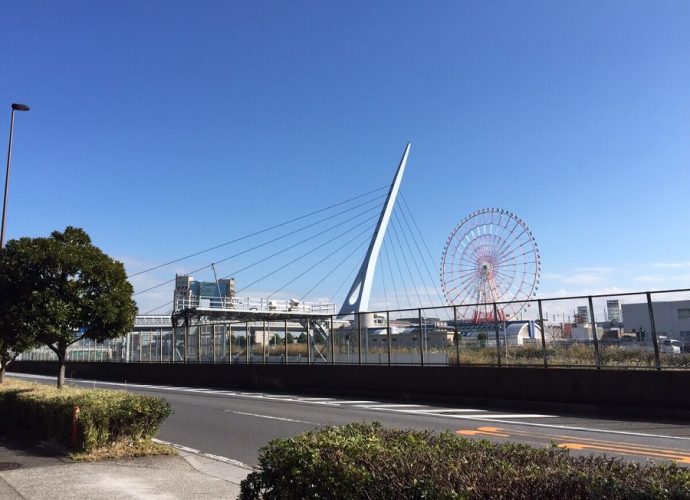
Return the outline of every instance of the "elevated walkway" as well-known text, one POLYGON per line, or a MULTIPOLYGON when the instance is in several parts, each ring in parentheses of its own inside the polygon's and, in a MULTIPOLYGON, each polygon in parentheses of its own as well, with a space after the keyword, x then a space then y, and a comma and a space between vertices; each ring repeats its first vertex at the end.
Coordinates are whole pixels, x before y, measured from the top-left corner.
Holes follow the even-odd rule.
POLYGON ((305 319, 322 319, 329 318, 336 314, 336 307, 335 303, 304 302, 292 299, 286 300, 273 300, 244 297, 194 296, 190 297, 176 297, 174 305, 174 311, 172 315, 173 324, 183 318, 204 316, 210 320, 253 321, 298 320, 305 319))

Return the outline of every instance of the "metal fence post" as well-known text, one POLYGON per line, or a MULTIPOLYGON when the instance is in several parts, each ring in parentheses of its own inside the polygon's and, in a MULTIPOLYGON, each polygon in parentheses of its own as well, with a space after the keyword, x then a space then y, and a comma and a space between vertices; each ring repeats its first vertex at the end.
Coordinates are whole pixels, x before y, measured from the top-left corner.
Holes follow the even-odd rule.
POLYGON ((267 359, 267 353, 266 338, 267 340, 266 332, 267 322, 263 320, 263 333, 262 337, 263 341, 262 350, 263 364, 266 364, 267 359))
POLYGON ((187 363, 188 349, 189 323, 188 318, 185 318, 185 325, 183 333, 183 347, 184 351, 183 360, 182 358, 183 363, 187 363))
POLYGON ((212 363, 216 363, 216 325, 214 324, 210 327, 212 327, 212 363))
POLYGON ((546 349, 545 332, 545 325, 543 316, 542 303, 541 299, 538 300, 539 321, 540 325, 541 337, 542 348, 544 368, 548 368, 547 353, 546 349))
POLYGON ((197 319, 196 333, 197 335, 197 363, 201 363, 202 360, 201 351, 202 353, 201 335, 202 328, 204 328, 199 325, 199 319, 197 319))
POLYGON ((388 353, 387 365, 390 366, 391 364, 392 348, 391 344, 391 340, 390 315, 390 311, 386 311, 386 315, 387 347, 387 355, 388 353))
POLYGON ((358 364, 361 365, 362 363, 362 347, 361 349, 362 326, 361 321, 362 317, 362 313, 358 311, 356 318, 357 316, 358 334, 358 364))
POLYGON ((333 316, 330 316, 329 323, 329 332, 331 348, 331 364, 333 365, 335 362, 335 339, 333 325, 334 321, 333 320, 333 316))
POLYGON ((306 323, 306 337, 308 350, 307 355, 307 364, 311 364, 312 362, 312 343, 311 326, 309 318, 307 318, 306 323))
POLYGON ((421 307, 418 311, 419 327, 420 350, 420 366, 424 366, 424 334, 422 322, 423 320, 421 307))
POLYGON ((497 305, 494 301, 493 306, 494 323, 495 329, 496 346, 497 356, 497 363, 500 368, 502 364, 501 360, 500 341, 500 336, 498 320, 498 312, 497 305))
POLYGON ((459 339, 459 335, 457 315, 457 306, 453 306, 454 331, 455 342, 456 354, 456 365, 460 367, 460 354, 459 339))
POLYGON ((599 348, 599 344, 597 334, 596 323, 594 314, 592 297, 590 295, 588 298, 588 302, 590 310, 590 319, 592 327, 595 354, 596 368, 599 369, 601 368, 601 364, 599 348))
POLYGON ((284 358, 285 356, 284 363, 287 364, 288 362, 288 321, 286 317, 284 320, 284 358))
POLYGON ((163 328, 159 329, 159 362, 161 362, 162 364, 163 358, 163 328))
POLYGON ((647 298, 648 308, 650 320, 650 324, 652 336, 652 339, 654 350, 656 369, 661 370, 660 358, 658 341, 654 318, 652 302, 651 297, 651 292, 646 293, 647 298))
POLYGON ((230 323, 226 324, 226 331, 227 335, 226 340, 228 344, 228 361, 232 363, 232 325, 233 324, 230 323))
POLYGON ((250 348, 250 338, 249 325, 249 321, 245 322, 245 352, 246 364, 249 364, 250 354, 249 352, 250 348))
POLYGON ((176 330, 176 322, 172 322, 171 339, 170 360, 171 364, 175 362, 176 336, 175 334, 176 330))

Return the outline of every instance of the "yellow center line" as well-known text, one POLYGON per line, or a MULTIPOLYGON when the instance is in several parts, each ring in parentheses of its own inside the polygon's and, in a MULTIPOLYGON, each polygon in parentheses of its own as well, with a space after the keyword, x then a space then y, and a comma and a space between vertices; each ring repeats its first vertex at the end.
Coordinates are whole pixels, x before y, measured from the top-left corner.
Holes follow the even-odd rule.
POLYGON ((590 439, 590 438, 554 435, 552 436, 534 433, 527 431, 512 431, 509 433, 505 429, 497 427, 480 427, 475 430, 457 430, 456 434, 472 436, 481 434, 486 435, 502 437, 518 436, 545 439, 552 441, 566 440, 571 442, 562 443, 558 444, 559 447, 576 450, 591 449, 596 450, 617 452, 627 454, 659 457, 672 459, 682 463, 690 463, 690 453, 683 450, 667 449, 629 443, 625 443, 590 439))
POLYGON ((484 435, 488 435, 502 437, 509 437, 509 434, 480 430, 481 428, 477 430, 459 430, 455 433, 462 435, 467 435, 472 436, 481 434, 484 435))

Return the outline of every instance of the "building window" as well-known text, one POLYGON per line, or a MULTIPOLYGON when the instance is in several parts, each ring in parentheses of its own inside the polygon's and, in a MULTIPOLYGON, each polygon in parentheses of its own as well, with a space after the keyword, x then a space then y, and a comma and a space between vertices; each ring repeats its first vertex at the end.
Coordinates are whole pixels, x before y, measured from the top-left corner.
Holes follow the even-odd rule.
POLYGON ((678 319, 690 319, 690 308, 679 308, 678 311, 678 319))

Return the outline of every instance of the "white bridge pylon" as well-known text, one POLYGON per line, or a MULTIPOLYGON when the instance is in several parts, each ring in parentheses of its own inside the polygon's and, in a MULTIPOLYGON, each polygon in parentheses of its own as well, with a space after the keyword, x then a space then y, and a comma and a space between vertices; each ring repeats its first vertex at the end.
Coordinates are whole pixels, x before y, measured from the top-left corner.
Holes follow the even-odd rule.
POLYGON ((411 143, 408 142, 406 146, 396 173, 388 193, 387 198, 375 229, 365 258, 343 303, 337 317, 341 317, 351 314, 369 311, 369 303, 377 261, 400 186, 409 154, 411 143))

